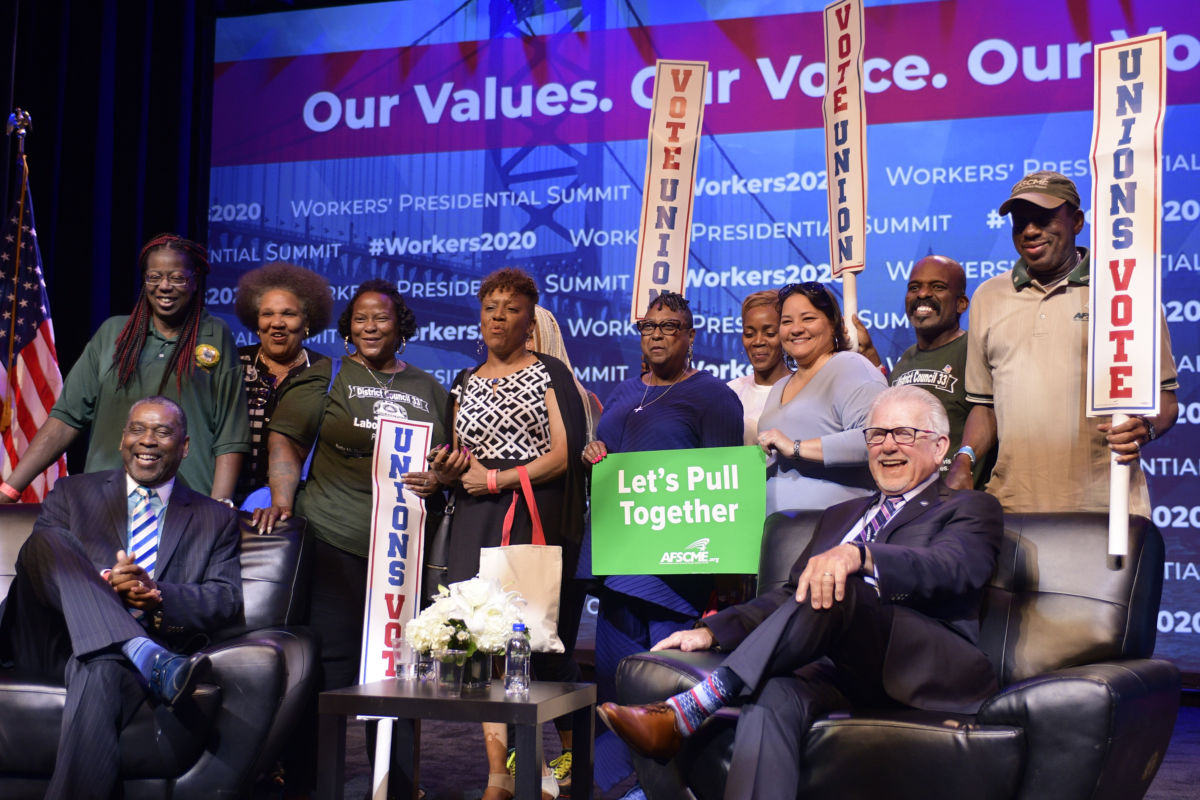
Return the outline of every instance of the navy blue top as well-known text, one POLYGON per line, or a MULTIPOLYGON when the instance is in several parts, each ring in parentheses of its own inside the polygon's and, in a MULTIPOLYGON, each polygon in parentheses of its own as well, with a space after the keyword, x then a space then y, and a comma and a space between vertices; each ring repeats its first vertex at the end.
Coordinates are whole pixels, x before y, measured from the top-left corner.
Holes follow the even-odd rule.
POLYGON ((597 428, 596 438, 603 442, 610 453, 743 445, 742 410, 740 399, 727 385, 703 369, 689 377, 669 386, 647 386, 639 376, 628 379, 617 386, 608 399, 597 428))

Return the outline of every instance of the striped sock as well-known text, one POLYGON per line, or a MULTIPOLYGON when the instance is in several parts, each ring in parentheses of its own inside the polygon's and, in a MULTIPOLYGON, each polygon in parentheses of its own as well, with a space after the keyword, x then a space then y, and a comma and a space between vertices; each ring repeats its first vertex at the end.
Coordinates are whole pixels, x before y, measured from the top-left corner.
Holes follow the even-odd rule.
POLYGON ((147 637, 136 637, 126 641, 121 647, 122 652, 149 682, 155 656, 161 652, 166 652, 164 648, 147 637))
POLYGON ((692 734, 706 719, 733 699, 743 686, 742 681, 727 667, 722 666, 718 668, 704 680, 687 691, 679 693, 665 701, 676 711, 677 725, 682 735, 687 736, 692 734))

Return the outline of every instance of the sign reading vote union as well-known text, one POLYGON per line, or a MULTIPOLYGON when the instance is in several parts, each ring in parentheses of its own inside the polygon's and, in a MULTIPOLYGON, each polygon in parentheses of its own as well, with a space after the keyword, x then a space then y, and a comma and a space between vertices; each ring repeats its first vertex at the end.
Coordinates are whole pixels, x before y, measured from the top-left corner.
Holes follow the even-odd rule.
POLYGON ((756 573, 765 512, 765 456, 758 447, 743 446, 610 454, 593 469, 591 495, 593 572, 598 575, 627 574, 756 573))

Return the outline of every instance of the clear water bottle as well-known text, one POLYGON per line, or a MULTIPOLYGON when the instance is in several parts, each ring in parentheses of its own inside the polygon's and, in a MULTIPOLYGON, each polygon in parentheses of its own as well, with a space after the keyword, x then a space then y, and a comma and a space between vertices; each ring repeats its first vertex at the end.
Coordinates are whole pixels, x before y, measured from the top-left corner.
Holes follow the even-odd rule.
POLYGON ((524 623, 518 622, 513 624, 513 632, 507 643, 506 649, 505 672, 505 692, 508 697, 524 698, 528 696, 530 680, 530 656, 531 650, 529 641, 526 635, 526 629, 524 623))

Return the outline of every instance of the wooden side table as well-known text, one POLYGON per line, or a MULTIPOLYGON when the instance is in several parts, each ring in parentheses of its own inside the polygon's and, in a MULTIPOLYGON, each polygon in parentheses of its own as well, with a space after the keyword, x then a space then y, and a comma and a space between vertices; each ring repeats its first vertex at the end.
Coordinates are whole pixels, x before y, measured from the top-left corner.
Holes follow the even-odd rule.
MULTIPOLYGON (((593 780, 595 684, 531 682, 528 699, 520 700, 506 697, 502 681, 494 680, 488 690, 468 691, 457 697, 439 696, 433 682, 388 680, 321 693, 319 697, 319 751, 317 796, 326 800, 339 800, 343 797, 346 721, 349 716, 362 716, 505 723, 515 726, 517 759, 516 798, 536 800, 540 797, 543 752, 540 726, 547 721, 570 714, 572 721, 572 797, 581 800, 590 799, 593 780)), ((413 752, 413 764, 419 777, 419 752, 413 752)))

